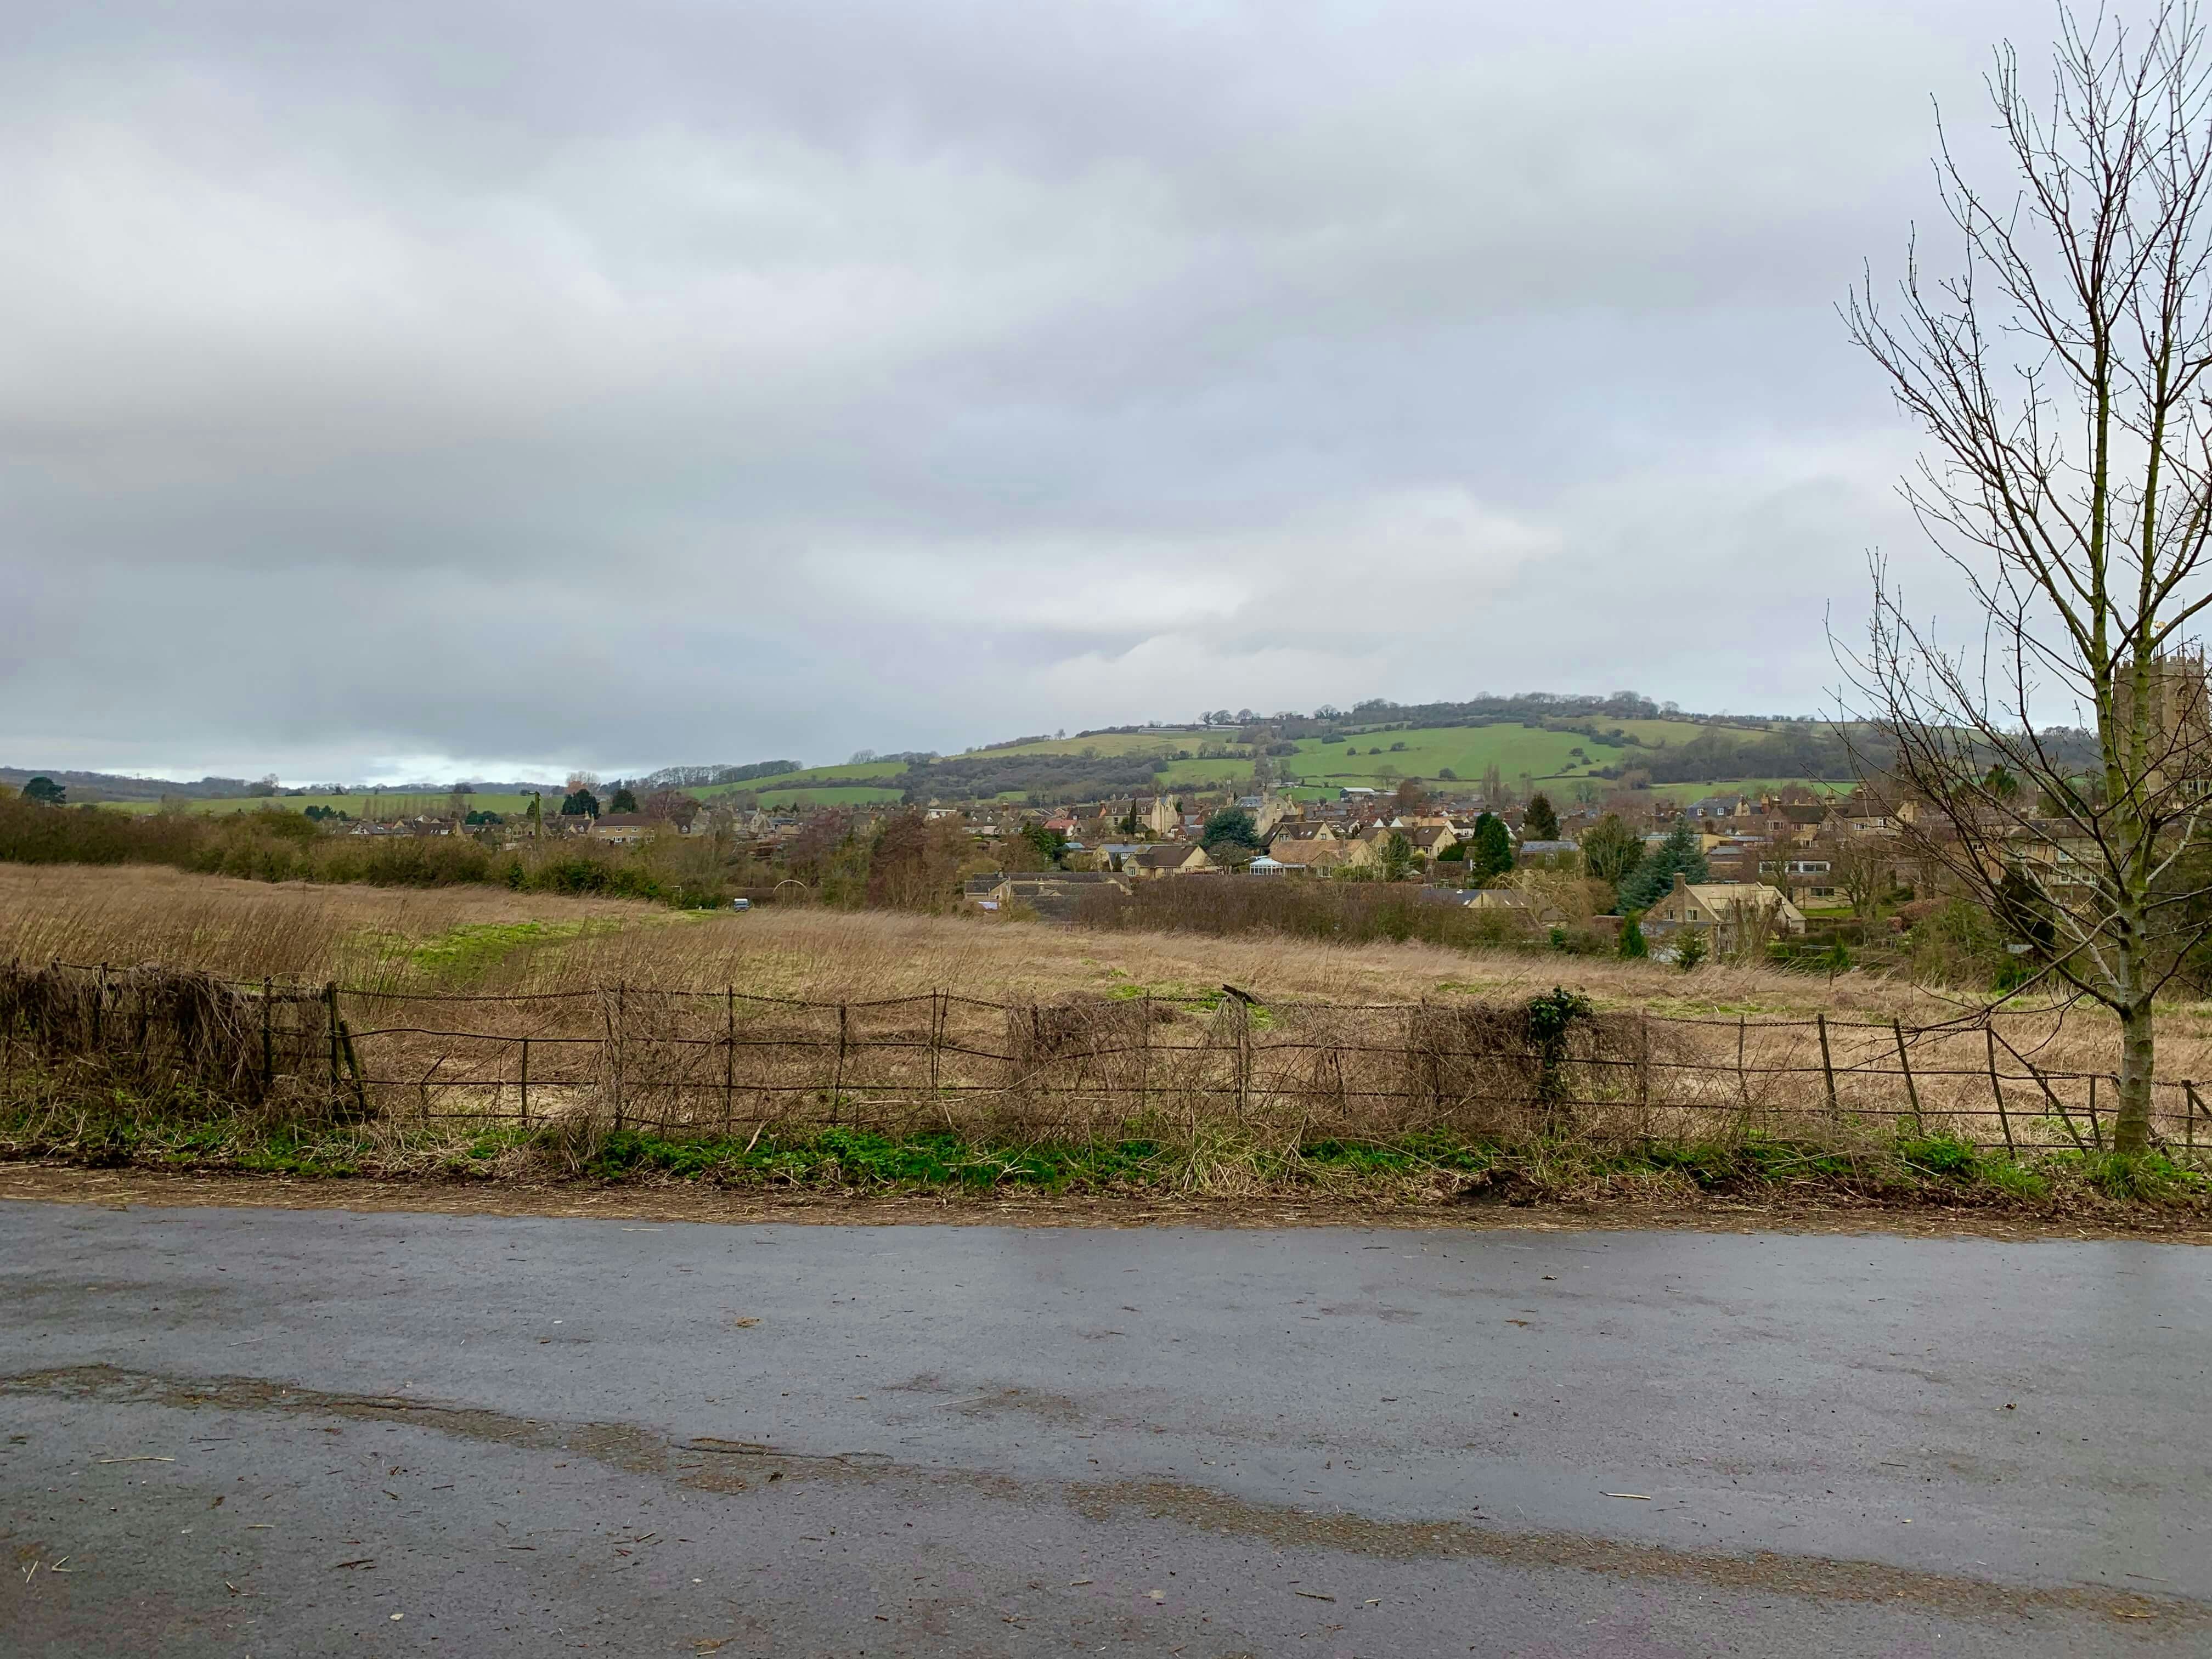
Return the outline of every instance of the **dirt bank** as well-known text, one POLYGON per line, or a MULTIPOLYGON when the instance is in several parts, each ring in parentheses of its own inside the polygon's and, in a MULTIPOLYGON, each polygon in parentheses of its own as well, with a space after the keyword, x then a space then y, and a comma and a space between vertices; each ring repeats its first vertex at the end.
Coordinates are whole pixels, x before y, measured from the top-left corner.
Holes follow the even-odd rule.
POLYGON ((1204 1198, 830 1194, 739 1191, 680 1182, 604 1184, 343 1179, 85 1170, 54 1164, 0 1164, 0 1200, 148 1206, 204 1206, 590 1218, 730 1224, 1226 1227, 1378 1226, 1434 1229, 1681 1229, 1724 1232, 1773 1231, 1981 1237, 2019 1240, 2137 1238, 2164 1243, 2212 1243, 2212 1229, 2196 1218, 2145 1212, 2123 1218, 2075 1219, 1936 1206, 1843 1206, 1829 1201, 1714 1200, 1698 1204, 1589 1201, 1538 1204, 1369 1204, 1204 1198))

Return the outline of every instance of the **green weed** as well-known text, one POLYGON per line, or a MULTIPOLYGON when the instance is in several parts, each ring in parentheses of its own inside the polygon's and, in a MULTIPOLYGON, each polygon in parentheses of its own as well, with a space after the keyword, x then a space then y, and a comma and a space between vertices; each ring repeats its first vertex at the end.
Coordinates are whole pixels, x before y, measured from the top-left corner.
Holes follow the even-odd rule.
POLYGON ((462 924, 435 938, 416 945, 407 953, 410 962, 433 977, 448 981, 470 980, 498 965, 517 952, 560 945, 591 932, 611 931, 613 924, 580 920, 562 921, 527 921, 500 923, 462 924))
POLYGON ((1984 1159, 1977 1170, 1979 1177, 2002 1194, 2011 1198, 2026 1200, 2043 1200, 2050 1195, 2050 1182, 2044 1176, 2011 1159, 1994 1157, 1984 1159))
POLYGON ((73 1072, 29 1075, 0 1111, 0 1156, 59 1158, 85 1165, 233 1170, 296 1176, 431 1176, 465 1180, 549 1171, 605 1182, 665 1181, 837 1192, 1294 1194, 1425 1203, 1479 1194, 1523 1202, 1673 1191, 1816 1198, 1822 1188, 1862 1200, 2051 1206, 2065 1210, 2150 1206, 2212 1213, 2212 1175, 2161 1150, 2130 1158, 2088 1150, 2007 1158, 1941 1133, 1880 1138, 1851 1123, 1837 1131, 1844 1144, 1769 1136, 1603 1144, 1571 1133, 1494 1139, 1440 1129, 1395 1135, 1272 1141, 1237 1123, 1134 1120, 1095 1139, 1037 1139, 845 1126, 781 1133, 666 1134, 580 1116, 538 1123, 389 1121, 358 1124, 239 1108, 185 1089, 156 1093, 73 1072))
POLYGON ((1971 1144, 1952 1136, 1937 1135, 1922 1138, 1899 1139, 1897 1148, 1898 1155, 1910 1167, 1929 1175, 1955 1179, 1970 1179, 1980 1172, 1983 1159, 1981 1152, 1971 1144))
POLYGON ((2092 1153, 2081 1160, 2081 1171, 2091 1184, 2113 1200, 2167 1205, 2183 1198, 2212 1192, 2212 1181, 2199 1172, 2184 1167, 2165 1153, 2154 1151, 2140 1154, 2092 1153))

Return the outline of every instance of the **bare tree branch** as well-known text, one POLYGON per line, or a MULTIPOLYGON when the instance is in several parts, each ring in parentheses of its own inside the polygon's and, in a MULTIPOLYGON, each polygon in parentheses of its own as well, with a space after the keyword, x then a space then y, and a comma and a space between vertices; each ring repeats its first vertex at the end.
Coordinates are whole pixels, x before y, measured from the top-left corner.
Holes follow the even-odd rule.
POLYGON ((1848 328, 1929 446, 1900 492, 1924 532, 1961 575, 1984 619, 1978 648, 1960 651, 1910 615, 1885 563, 1873 562, 1874 602, 1863 644, 1839 651, 1847 708, 1886 760, 1867 782, 1892 808, 1894 834, 1913 857, 2040 949, 2036 975, 2110 1008, 2121 1023, 2119 1150, 2148 1145, 2154 1053, 2154 1000, 2212 931, 2212 855, 2198 830, 2212 774, 2204 664, 2191 627, 2212 601, 2212 65, 2198 0, 2162 0, 2136 34, 2107 14, 2061 8, 2047 103, 2031 97, 2016 51, 2002 46, 1985 84, 2012 177, 2002 198, 1971 179, 1938 118, 1936 180, 1960 256, 1957 274, 1931 281, 1915 237, 1892 312, 1865 272, 1844 308, 1848 328), (2050 738, 2062 725, 2094 732, 2096 763, 2050 738))

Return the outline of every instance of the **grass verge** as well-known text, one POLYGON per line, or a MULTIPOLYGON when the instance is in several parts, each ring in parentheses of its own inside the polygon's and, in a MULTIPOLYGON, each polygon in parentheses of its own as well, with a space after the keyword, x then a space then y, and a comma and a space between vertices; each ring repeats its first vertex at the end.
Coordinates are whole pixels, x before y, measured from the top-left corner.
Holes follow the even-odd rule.
POLYGON ((953 1133, 832 1127, 785 1133, 675 1136, 568 1120, 532 1126, 458 1121, 334 1123, 265 1116, 181 1093, 155 1101, 113 1087, 0 1106, 0 1158, 78 1165, 311 1177, 690 1185, 847 1194, 1018 1193, 1093 1197, 1303 1197, 1389 1206, 1740 1200, 1965 1207, 2110 1221, 2130 1212, 2212 1218, 2212 1174, 2160 1151, 2136 1158, 2067 1151, 2015 1160, 1946 1136, 1905 1136, 1845 1147, 1767 1137, 1604 1146, 1583 1139, 1530 1139, 1508 1144, 1431 1133, 1370 1140, 1310 1139, 1289 1146, 1259 1146, 1227 1127, 1133 1124, 1119 1135, 1089 1140, 996 1140, 953 1133))

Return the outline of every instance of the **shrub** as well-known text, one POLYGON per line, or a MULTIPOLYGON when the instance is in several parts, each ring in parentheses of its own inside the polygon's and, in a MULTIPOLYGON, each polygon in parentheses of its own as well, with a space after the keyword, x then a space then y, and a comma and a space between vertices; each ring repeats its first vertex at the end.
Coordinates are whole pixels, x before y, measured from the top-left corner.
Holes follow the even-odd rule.
POLYGON ((1079 925, 1109 930, 1189 932, 1222 936, 1260 932, 1344 942, 1411 939, 1471 948, 1517 942, 1522 937, 1514 917, 1502 911, 1479 911, 1423 899, 1412 885, 1290 878, 1264 879, 1199 876, 1142 882, 1128 895, 1110 888, 1085 891, 1073 917, 1079 925))
POLYGON ((0 860, 21 863, 158 864, 198 872, 268 882, 308 881, 409 887, 501 883, 513 890, 604 895, 711 906, 721 901, 723 875, 709 848, 685 845, 677 852, 586 848, 564 840, 502 852, 468 836, 363 837, 331 833, 303 814, 275 807, 220 817, 164 813, 141 817, 93 806, 57 809, 0 798, 0 860))

